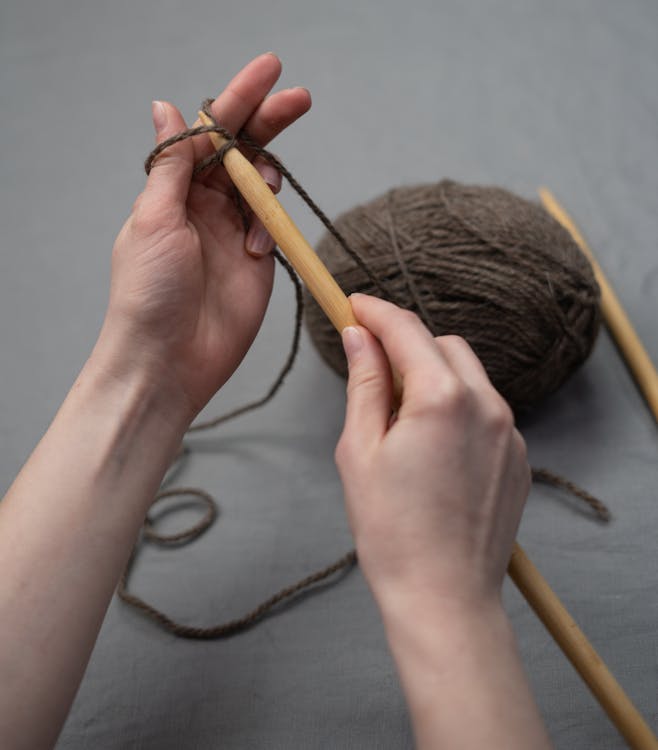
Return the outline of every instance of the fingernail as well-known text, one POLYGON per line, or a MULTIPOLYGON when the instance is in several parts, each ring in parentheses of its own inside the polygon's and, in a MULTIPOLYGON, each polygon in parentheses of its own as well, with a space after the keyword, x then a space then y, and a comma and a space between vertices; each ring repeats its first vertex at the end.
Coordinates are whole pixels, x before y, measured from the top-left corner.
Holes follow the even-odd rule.
POLYGON ((273 245, 272 239, 264 226, 259 221, 251 226, 247 235, 245 243, 247 252, 254 256, 261 257, 269 253, 273 245))
POLYGON ((353 326, 348 326, 343 329, 342 334, 342 338, 343 346, 349 362, 353 360, 363 347, 363 338, 359 329, 353 326))
POLYGON ((270 164, 261 165, 258 170, 264 180, 275 194, 279 191, 281 186, 281 176, 277 169, 270 164))
POLYGON ((162 101, 154 100, 152 103, 152 118, 155 129, 158 133, 165 127, 167 120, 167 116, 166 109, 162 101))
POLYGON ((309 106, 311 106, 312 102, 312 96, 310 91, 307 87, 303 86, 296 86, 295 85, 294 90, 300 90, 304 92, 305 92, 309 99, 309 106))

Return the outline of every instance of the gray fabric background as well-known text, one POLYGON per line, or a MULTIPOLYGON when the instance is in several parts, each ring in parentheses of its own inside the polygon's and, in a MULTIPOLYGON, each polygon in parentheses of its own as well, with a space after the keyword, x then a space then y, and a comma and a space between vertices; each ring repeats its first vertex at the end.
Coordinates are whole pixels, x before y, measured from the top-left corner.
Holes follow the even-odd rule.
MULTIPOLYGON (((654 0, 442 2, 251 0, 233 4, 194 0, 87 2, 80 0, 4 0, 0 5, 0 197, 1 489, 6 489, 49 422, 95 340, 106 304, 111 245, 144 180, 141 163, 152 144, 149 100, 168 97, 192 118, 201 98, 217 93, 242 64, 259 52, 274 49, 284 60, 283 84, 310 87, 314 110, 275 143, 276 150, 330 215, 400 184, 449 178, 504 186, 531 198, 541 183, 551 187, 585 232, 653 358, 658 361, 657 296, 658 8, 654 0)), ((375 609, 359 571, 272 617, 248 633, 224 642, 188 642, 172 638, 114 600, 58 749, 91 748, 411 748, 405 708, 375 609)), ((658 556, 656 551, 658 430, 605 331, 588 363, 563 390, 522 424, 533 462, 563 473, 602 497, 614 511, 614 522, 606 528, 589 520, 557 492, 533 489, 519 539, 653 727, 658 728, 658 556)), ((135 590, 186 623, 208 624, 240 614, 283 585, 332 560, 351 546, 332 456, 343 414, 343 384, 325 367, 305 337, 300 359, 278 399, 266 409, 188 442, 193 452, 179 480, 209 489, 221 503, 222 517, 210 534, 178 552, 149 550, 140 557, 133 582, 135 590)), ((512 585, 504 592, 534 689, 556 747, 613 750, 624 743, 512 585)), ((280 274, 263 332, 235 378, 208 408, 210 415, 264 393, 288 347, 293 311, 290 283, 280 274)), ((322 229, 288 190, 281 198, 312 242, 322 229)), ((166 520, 169 528, 187 520, 175 514, 166 520)))

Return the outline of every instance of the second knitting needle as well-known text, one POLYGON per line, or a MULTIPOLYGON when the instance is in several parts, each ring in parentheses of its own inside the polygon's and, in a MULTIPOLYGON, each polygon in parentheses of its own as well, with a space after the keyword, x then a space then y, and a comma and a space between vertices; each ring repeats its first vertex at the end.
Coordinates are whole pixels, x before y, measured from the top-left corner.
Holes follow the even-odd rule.
POLYGON ((539 192, 542 203, 548 212, 565 227, 590 262, 595 276, 601 290, 601 308, 604 320, 637 384, 655 418, 658 422, 658 374, 654 365, 615 292, 581 233, 573 221, 551 192, 546 188, 540 188, 539 192))

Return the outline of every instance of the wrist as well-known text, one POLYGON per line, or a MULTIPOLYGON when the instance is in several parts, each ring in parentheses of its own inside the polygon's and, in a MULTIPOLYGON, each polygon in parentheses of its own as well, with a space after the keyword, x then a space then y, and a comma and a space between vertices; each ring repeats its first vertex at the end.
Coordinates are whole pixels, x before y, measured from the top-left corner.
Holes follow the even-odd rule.
POLYGON ((58 415, 55 426, 66 431, 75 430, 80 458, 88 467, 101 496, 105 490, 112 492, 121 487, 126 498, 140 499, 136 506, 148 508, 164 475, 180 448, 181 442, 192 418, 190 409, 156 365, 143 358, 133 360, 109 345, 107 339, 101 338, 79 374, 58 415))
POLYGON ((380 592, 375 596, 389 640, 400 645, 423 649, 427 645, 436 648, 445 647, 449 652, 465 632, 474 633, 484 627, 492 627, 501 633, 511 633, 511 627, 499 595, 476 597, 445 596, 424 588, 409 587, 403 590, 380 592))
POLYGON ((396 605, 389 599, 383 612, 386 632, 410 711, 416 744, 419 749, 439 747, 504 747, 513 750, 523 750, 528 747, 548 749, 550 744, 524 674, 512 626, 500 602, 494 598, 467 605, 428 597, 418 601, 408 597, 397 600, 396 605))
POLYGON ((502 580, 491 573, 491 565, 484 561, 464 560, 462 555, 440 553, 417 555, 415 560, 413 552, 407 551, 407 557, 389 554, 385 565, 369 565, 367 557, 357 543, 360 564, 371 590, 384 618, 394 621, 406 612, 427 610, 433 618, 468 620, 480 617, 482 613, 504 612, 501 599, 502 580))
POLYGON ((132 337, 118 334, 106 321, 98 340, 81 373, 90 383, 123 399, 139 398, 154 418, 161 420, 164 429, 183 435, 196 413, 184 392, 178 387, 172 375, 172 367, 168 367, 163 358, 132 337))
POLYGON ((36 453, 45 458, 59 452, 62 465, 74 459, 81 469, 74 486, 83 485, 90 487, 83 505, 93 497, 95 507, 103 507, 110 497, 117 513, 126 515, 120 525, 139 523, 150 506, 164 476, 179 450, 188 423, 183 409, 175 407, 167 401, 167 392, 155 385, 150 371, 139 368, 127 368, 118 372, 105 362, 96 350, 85 364, 36 453))

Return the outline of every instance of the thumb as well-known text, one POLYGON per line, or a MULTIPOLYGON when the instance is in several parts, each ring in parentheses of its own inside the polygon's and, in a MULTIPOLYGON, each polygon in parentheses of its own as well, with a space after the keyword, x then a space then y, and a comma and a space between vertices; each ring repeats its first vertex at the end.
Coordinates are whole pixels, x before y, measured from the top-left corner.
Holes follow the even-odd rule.
POLYGON ((344 434, 350 444, 353 440, 360 450, 380 441, 388 428, 391 411, 391 398, 392 392, 390 368, 385 354, 380 344, 365 328, 349 326, 342 331, 342 340, 348 362, 347 404, 344 434))
MULTIPOLYGON (((194 153, 191 139, 185 139, 168 147, 153 160, 143 199, 146 203, 152 201, 162 210, 171 211, 184 206, 188 193, 194 166, 194 153)), ((158 144, 186 129, 187 125, 177 108, 168 102, 154 101, 152 105, 152 116, 158 144)))

